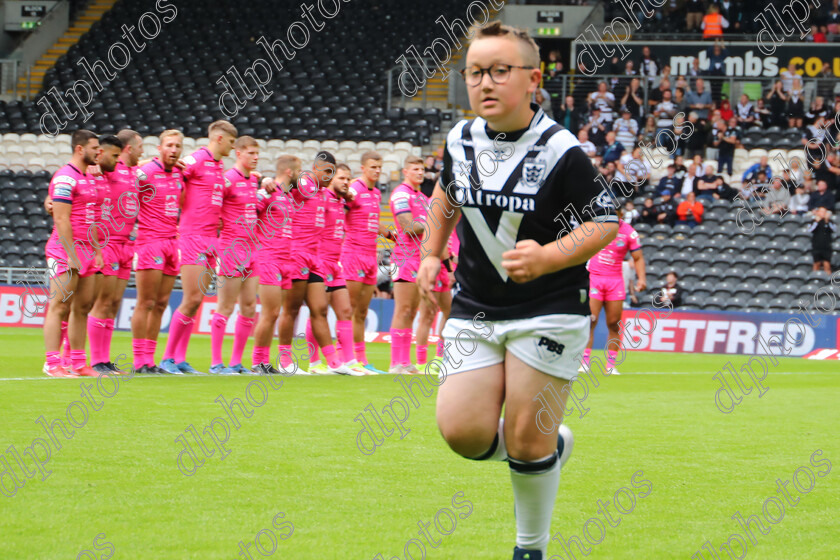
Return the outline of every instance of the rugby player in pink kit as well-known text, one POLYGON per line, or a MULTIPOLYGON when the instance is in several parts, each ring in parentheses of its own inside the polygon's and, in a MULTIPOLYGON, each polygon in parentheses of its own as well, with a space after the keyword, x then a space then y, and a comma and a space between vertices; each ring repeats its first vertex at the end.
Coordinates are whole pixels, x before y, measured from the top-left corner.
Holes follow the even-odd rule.
POLYGON ((422 373, 410 362, 410 353, 413 323, 420 301, 420 295, 416 285, 417 274, 421 259, 421 244, 426 226, 426 212, 428 200, 419 189, 424 179, 425 168, 422 159, 416 156, 408 156, 405 160, 403 170, 404 182, 395 188, 390 197, 390 206, 398 227, 398 237, 391 259, 397 265, 396 275, 394 279, 394 316, 390 330, 391 340, 391 362, 389 373, 398 374, 417 374, 422 373))
MULTIPOLYGON (((135 243, 135 251, 137 258, 135 277, 137 288, 137 301, 132 320, 132 346, 134 358, 134 368, 137 373, 166 373, 181 374, 178 370, 167 371, 156 365, 154 356, 163 313, 167 306, 179 269, 178 242, 178 217, 183 198, 183 178, 177 164, 182 150, 183 134, 176 130, 166 130, 161 134, 158 148, 159 156, 138 168, 139 207, 137 237, 135 243)), ((175 322, 174 316, 170 326, 170 333, 175 322)))
MULTIPOLYGON (((590 299, 591 319, 589 340, 583 354, 582 364, 579 373, 590 369, 590 358, 595 329, 603 306, 605 310, 608 332, 606 354, 607 358, 605 368, 601 367, 603 374, 619 375, 615 362, 621 343, 619 328, 625 297, 625 283, 622 272, 622 265, 628 250, 633 258, 638 280, 635 286, 637 291, 643 291, 646 287, 646 279, 645 264, 637 232, 626 222, 619 220, 619 229, 616 238, 589 260, 588 265, 590 280, 590 299)), ((621 216, 620 208, 617 215, 621 216)))
POLYGON ((87 314, 72 314, 79 306, 92 305, 95 285, 95 274, 102 265, 102 255, 96 229, 90 227, 94 221, 94 207, 97 201, 96 185, 86 174, 88 166, 93 165, 99 151, 99 144, 96 134, 86 130, 78 130, 71 136, 72 157, 70 162, 57 171, 50 182, 49 195, 54 202, 53 216, 54 228, 46 246, 46 255, 50 278, 50 301, 45 315, 44 332, 46 355, 45 374, 54 377, 96 376, 96 372, 86 365, 85 347, 86 323, 77 320, 87 314), (62 367, 59 356, 62 334, 62 322, 68 320, 69 342, 71 349, 71 365, 69 369, 62 367))
POLYGON ((218 282, 218 306, 211 319, 211 374, 228 374, 251 373, 242 364, 242 354, 254 324, 258 278, 255 272, 257 257, 257 248, 253 233, 257 218, 257 191, 259 187, 258 177, 255 172, 259 158, 259 146, 252 136, 242 136, 235 141, 236 164, 226 172, 221 215, 222 227, 219 243, 221 261, 218 282), (222 347, 228 320, 239 300, 239 314, 236 322, 230 367, 226 367, 222 359, 222 347))
POLYGON ((367 370, 375 374, 386 373, 371 365, 366 357, 365 323, 376 283, 378 270, 377 237, 381 236, 387 239, 394 239, 391 231, 380 223, 381 193, 376 185, 382 170, 382 155, 373 151, 364 152, 361 158, 362 176, 354 180, 348 188, 347 211, 345 218, 345 237, 340 258, 342 275, 346 283, 353 314, 352 321, 355 358, 367 370))
MULTIPOLYGON (((114 168, 110 171, 100 157, 99 164, 108 185, 108 191, 101 207, 101 221, 108 230, 109 238, 103 250, 104 263, 97 298, 88 317, 88 334, 90 341, 91 362, 93 370, 103 373, 120 371, 110 358, 111 342, 116 316, 131 272, 134 253, 134 241, 130 239, 138 212, 138 190, 136 174, 136 167, 143 150, 143 139, 138 133, 125 128, 116 135, 122 144, 121 152, 114 168)), ((105 152, 108 139, 103 137, 99 142, 105 152)))
POLYGON ((259 276, 259 297, 261 305, 260 315, 255 330, 251 372, 261 374, 276 374, 281 372, 272 365, 270 350, 275 326, 287 292, 292 288, 290 273, 290 262, 292 231, 292 220, 296 207, 288 192, 297 181, 301 170, 301 160, 295 156, 289 155, 280 155, 277 161, 274 181, 278 188, 271 194, 261 188, 257 194, 257 209, 259 217, 257 225, 258 245, 257 271, 259 276))
POLYGON ((328 364, 327 372, 346 375, 363 375, 343 365, 333 345, 327 321, 327 299, 324 284, 324 277, 318 252, 321 239, 324 235, 326 203, 326 188, 334 176, 336 162, 334 156, 328 152, 323 151, 318 153, 311 173, 302 173, 297 184, 289 191, 297 208, 292 223, 293 234, 290 260, 292 287, 287 294, 281 315, 279 328, 280 368, 284 373, 309 374, 300 369, 293 361, 291 345, 295 323, 301 306, 305 299, 310 314, 312 330, 328 364))
MULTIPOLYGON (((340 361, 348 367, 364 375, 375 373, 366 369, 354 357, 352 317, 352 310, 346 284, 341 271, 340 257, 345 236, 345 215, 346 211, 345 200, 349 196, 350 168, 343 163, 339 163, 329 186, 325 191, 326 203, 324 233, 318 251, 324 276, 328 303, 334 310, 336 318, 336 336, 340 361)), ((327 374, 327 367, 320 360, 318 350, 319 346, 311 328, 311 320, 307 320, 306 339, 311 352, 309 372, 315 374, 327 374)))
POLYGON ((208 290, 210 283, 215 276, 218 254, 218 231, 225 181, 222 158, 230 153, 237 136, 236 128, 227 121, 220 120, 211 123, 208 129, 209 143, 184 159, 184 203, 179 224, 179 244, 181 264, 181 279, 184 292, 181 304, 173 314, 165 352, 160 367, 170 373, 198 373, 186 360, 186 354, 193 328, 194 318, 208 290))

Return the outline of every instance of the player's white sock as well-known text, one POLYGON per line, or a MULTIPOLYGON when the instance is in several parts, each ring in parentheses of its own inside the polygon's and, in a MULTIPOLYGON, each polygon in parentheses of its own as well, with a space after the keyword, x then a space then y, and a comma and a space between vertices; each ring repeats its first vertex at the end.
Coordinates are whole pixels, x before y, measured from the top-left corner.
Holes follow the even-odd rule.
POLYGON ((542 551, 544 558, 547 554, 547 548, 550 538, 550 524, 560 478, 560 466, 557 453, 555 452, 545 458, 534 461, 526 462, 508 458, 514 495, 517 536, 516 545, 522 548, 542 551))
POLYGON ((498 427, 498 431, 490 448, 484 453, 476 457, 471 457, 471 459, 476 460, 503 461, 509 460, 505 444, 504 433, 504 418, 500 418, 498 427))

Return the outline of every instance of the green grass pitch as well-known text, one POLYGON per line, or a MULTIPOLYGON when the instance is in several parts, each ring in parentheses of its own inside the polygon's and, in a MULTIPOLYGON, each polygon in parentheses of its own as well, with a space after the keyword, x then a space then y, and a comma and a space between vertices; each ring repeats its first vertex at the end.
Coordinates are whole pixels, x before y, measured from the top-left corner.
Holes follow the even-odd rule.
MULTIPOLYGON (((460 458, 448 449, 434 425, 434 397, 418 395, 419 407, 411 406, 403 439, 396 430, 369 456, 355 446, 360 423, 353 421, 369 404, 379 412, 393 397, 406 395, 394 377, 284 377, 281 389, 269 389, 266 402, 231 432, 224 460, 207 435, 203 441, 214 452, 192 476, 184 476, 175 462, 182 445, 175 441, 191 424, 200 432, 213 418, 226 416, 216 397, 245 399, 246 386, 257 377, 137 377, 122 382, 113 398, 103 399, 95 388, 92 394, 101 407, 82 421, 79 407, 70 408, 80 426, 69 441, 56 431, 62 449, 52 444, 44 481, 40 471, 25 479, 9 449, 22 453, 37 438, 48 438, 36 419, 66 419, 68 404, 84 399, 79 379, 47 379, 42 375, 43 347, 39 329, 0 329, 0 473, 8 465, 24 484, 12 497, 0 494, 0 558, 7 560, 66 559, 224 559, 247 558, 342 559, 406 559, 405 544, 414 537, 424 543, 426 559, 510 559, 514 541, 514 520, 508 468, 504 463, 477 463, 460 458), (435 549, 419 534, 418 522, 429 523, 435 549), (460 516, 450 535, 435 529, 436 515, 446 533, 453 527, 447 509, 460 516)), ((583 539, 588 557, 572 546, 575 559, 714 559, 702 545, 708 540, 717 552, 733 533, 745 536, 748 559, 836 559, 839 547, 840 478, 840 366, 836 363, 783 358, 768 376, 762 398, 754 389, 730 415, 716 409, 714 375, 728 359, 739 368, 746 356, 628 353, 621 377, 603 377, 584 402, 590 410, 582 419, 575 414, 565 420, 576 436, 574 454, 562 473, 551 532, 583 539), (784 517, 772 526, 763 518, 762 505, 775 495, 784 503, 784 517), (761 535, 753 522, 754 544, 732 515, 758 515, 769 532, 761 535), (799 486, 814 488, 805 494, 788 485, 792 507, 777 490, 777 479, 788 481, 798 472, 799 486), (612 527, 598 511, 602 502, 618 526, 612 527)), ((193 363, 206 367, 210 337, 194 336, 189 350, 193 363)), ((374 343, 368 351, 377 367, 387 367, 388 346, 374 343)), ((113 350, 131 355, 129 333, 115 333, 113 350)), ((571 557, 555 539, 548 550, 555 560, 571 557)), ((415 560, 422 557, 417 545, 408 546, 415 560)), ((7 473, 2 480, 7 489, 13 483, 7 473)), ((768 512, 779 519, 771 499, 768 512)), ((736 557, 744 552, 733 539, 736 557)))

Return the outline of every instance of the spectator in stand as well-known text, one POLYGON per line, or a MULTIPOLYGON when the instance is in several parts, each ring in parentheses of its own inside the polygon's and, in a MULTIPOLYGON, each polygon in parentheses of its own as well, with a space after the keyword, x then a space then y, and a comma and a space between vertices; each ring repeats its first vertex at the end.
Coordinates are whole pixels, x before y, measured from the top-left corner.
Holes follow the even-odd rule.
POLYGON ((809 109, 805 114, 807 124, 813 124, 820 117, 827 118, 832 114, 826 104, 823 96, 815 96, 814 100, 810 103, 809 109))
POLYGON ((638 78, 633 78, 627 87, 621 101, 621 108, 629 110, 633 119, 639 124, 640 119, 644 113, 643 108, 643 93, 640 86, 640 82, 638 78))
POLYGON ((635 208, 635 205, 631 199, 625 202, 623 217, 622 219, 629 224, 632 225, 638 222, 640 218, 640 214, 639 210, 635 208))
POLYGON ((724 97, 721 101, 719 105, 720 116, 724 121, 728 122, 735 115, 731 107, 728 99, 724 97))
POLYGON ((709 6, 707 14, 703 18, 701 25, 704 40, 711 39, 719 39, 723 37, 724 29, 729 28, 729 22, 720 14, 720 10, 717 4, 713 4, 709 6))
POLYGON ((624 69, 622 73, 624 77, 612 79, 613 85, 613 91, 619 92, 624 91, 625 87, 631 83, 633 78, 639 74, 635 69, 633 60, 627 60, 625 63, 624 69))
POLYGON ((564 73, 563 70, 563 64, 561 60, 560 51, 554 50, 549 52, 549 59, 546 65, 546 72, 549 78, 554 78, 564 73))
POLYGON ((759 163, 754 164, 745 171, 742 177, 742 183, 743 187, 746 187, 748 183, 755 181, 759 172, 764 172, 765 178, 771 176, 772 176, 772 170, 768 162, 768 156, 761 156, 759 163))
POLYGON ((647 197, 644 201, 640 213, 639 222, 647 224, 652 226, 658 224, 658 208, 655 206, 651 197, 647 197))
POLYGON ((561 125, 575 134, 583 127, 586 122, 585 112, 575 107, 573 96, 569 95, 565 97, 565 102, 562 106, 555 120, 561 125))
POLYGON ((788 120, 788 126, 791 128, 803 128, 805 113, 802 83, 800 76, 795 76, 793 80, 793 86, 787 101, 786 113, 788 120))
POLYGON ((821 26, 813 25, 811 27, 811 34, 804 40, 808 41, 812 41, 815 43, 827 43, 827 31, 826 26, 822 25, 821 26))
POLYGON ((667 166, 666 176, 661 177, 659 183, 654 191, 655 196, 661 196, 664 191, 667 190, 673 192, 679 192, 682 186, 682 182, 675 174, 676 166, 672 163, 667 166))
POLYGON ((705 173, 699 178, 694 187, 693 192, 698 200, 706 199, 710 202, 716 198, 718 185, 723 182, 721 178, 716 175, 712 164, 705 165, 705 173))
POLYGON ((662 200, 658 206, 656 206, 657 214, 657 223, 673 226, 677 219, 677 206, 672 197, 672 193, 666 190, 662 192, 661 196, 662 200))
POLYGON ((725 167, 728 168, 727 174, 732 175, 733 171, 734 153, 740 141, 741 136, 741 132, 737 125, 737 119, 733 116, 728 120, 728 124, 723 120, 719 121, 718 126, 718 133, 713 144, 719 150, 718 155, 718 167, 717 172, 721 173, 725 167))
POLYGON ((687 138, 690 138, 691 132, 691 126, 682 115, 678 114, 674 119, 673 133, 677 143, 676 149, 672 144, 672 138, 668 136, 661 138, 662 145, 666 150, 671 151, 675 156, 682 156, 686 154, 687 148, 687 138))
POLYGON ((720 14, 729 22, 732 29, 740 31, 742 27, 741 21, 747 21, 743 10, 743 6, 738 3, 734 3, 729 0, 721 0, 717 3, 720 9, 720 14))
POLYGON ((697 200, 693 191, 686 195, 686 199, 677 206, 676 215, 677 213, 677 223, 684 223, 693 228, 702 223, 704 208, 702 204, 697 200))
POLYGON ((751 181, 747 183, 743 183, 739 195, 742 200, 749 200, 750 198, 759 199, 763 197, 770 187, 770 178, 764 170, 760 170, 751 181))
POLYGON ((606 133, 606 144, 602 150, 603 160, 604 164, 617 161, 626 150, 626 149, 622 144, 617 141, 615 132, 611 130, 606 133))
POLYGON ((819 166, 812 165, 813 171, 813 175, 816 181, 825 181, 828 187, 829 192, 836 194, 838 187, 838 176, 840 176, 840 165, 837 154, 829 150, 828 154, 819 166))
POLYGON ((705 155, 707 136, 707 132, 698 117, 698 115, 695 111, 691 111, 688 116, 688 120, 691 124, 690 129, 694 128, 690 135, 686 140, 686 146, 685 155, 689 158, 693 158, 698 155, 703 156, 705 155))
POLYGON ((770 125, 783 126, 787 123, 785 119, 788 97, 784 89, 782 80, 777 80, 772 88, 765 97, 768 104, 769 114, 769 121, 770 125))
POLYGON ((762 205, 765 214, 778 214, 783 215, 787 214, 791 196, 787 188, 786 189, 781 178, 776 177, 772 180, 770 189, 765 194, 763 198, 762 205))
POLYGON ((543 88, 537 88, 534 93, 533 101, 540 106, 543 110, 550 118, 554 119, 552 106, 551 103, 551 97, 548 91, 543 88))
MULTIPOLYGON (((688 173, 688 169, 684 163, 684 156, 679 154, 675 156, 673 165, 675 166, 675 176, 682 182, 685 178, 686 174, 688 173)), ((679 192, 679 190, 675 190, 675 192, 679 192)))
POLYGON ((796 65, 795 63, 791 62, 787 68, 783 68, 780 72, 780 79, 784 93, 789 95, 793 88, 793 83, 794 77, 798 76, 796 65))
POLYGON ((674 308, 681 306, 684 293, 683 288, 678 285, 678 277, 676 271, 671 271, 666 276, 666 282, 658 293, 654 297, 654 307, 661 308, 667 307, 674 308))
POLYGON ((789 208, 792 214, 802 214, 807 213, 809 209, 808 206, 810 197, 804 185, 796 186, 795 194, 791 198, 789 205, 789 208))
POLYGON ((817 91, 819 95, 826 99, 832 98, 834 87, 836 83, 836 78, 829 62, 824 62, 821 70, 817 75, 817 91))
POLYGON ((688 106, 685 97, 685 88, 678 87, 673 90, 673 102, 676 108, 678 113, 682 113, 687 114, 688 110, 688 106))
POLYGON ((588 102, 592 111, 596 108, 600 109, 604 122, 611 123, 613 119, 613 110, 615 106, 615 97, 613 93, 608 90, 607 82, 599 81, 597 91, 593 92, 589 95, 588 102))
POLYGON ((686 0, 684 5, 686 12, 686 30, 690 32, 700 28, 704 18, 705 7, 704 6, 704 0, 686 0))
POLYGON ((663 94, 663 98, 661 102, 657 104, 652 114, 657 118, 657 134, 663 130, 670 130, 673 125, 673 121, 674 117, 677 113, 677 109, 675 105, 672 101, 672 94, 670 90, 666 90, 663 94))
POLYGON ((738 125, 745 129, 750 126, 755 122, 754 107, 747 94, 742 94, 739 102, 735 108, 738 125))
POLYGON ((834 208, 836 203, 834 192, 829 191, 827 181, 817 179, 817 190, 811 193, 810 196, 808 206, 809 211, 812 211, 819 207, 834 208))
POLYGON ((606 134, 610 125, 601 114, 600 108, 594 107, 588 121, 584 127, 582 128, 588 132, 590 141, 598 147, 603 148, 606 144, 606 134))
POLYGON ((696 113, 698 118, 702 120, 708 119, 710 111, 714 109, 714 106, 710 92, 706 90, 703 78, 698 78, 695 82, 695 89, 686 95, 686 99, 688 106, 691 111, 696 113))
POLYGON ((793 189, 804 184, 805 174, 804 169, 800 166, 798 158, 792 158, 789 162, 790 168, 785 170, 789 173, 789 179, 792 183, 793 189))
POLYGON ((420 187, 421 192, 430 198, 434 190, 435 185, 439 176, 439 168, 436 168, 434 155, 427 155, 424 164, 425 169, 423 182, 420 187))
POLYGON ((836 229, 836 225, 830 221, 831 213, 826 207, 820 206, 815 209, 813 218, 815 220, 808 226, 808 232, 812 234, 812 253, 814 262, 812 271, 818 271, 821 267, 828 274, 831 274, 832 243, 833 234, 836 229))
POLYGON ((690 85, 684 75, 679 75, 673 86, 673 90, 679 88, 683 89, 684 93, 688 92, 690 89, 690 85))
POLYGON ((655 108, 657 104, 661 102, 663 98, 666 91, 671 91, 670 81, 664 78, 660 83, 658 87, 649 91, 648 100, 648 106, 651 111, 655 108))
POLYGON ((703 175, 703 169, 702 164, 698 164, 693 161, 689 163, 688 170, 683 180, 682 188, 679 194, 685 196, 690 192, 696 192, 697 184, 703 175))
POLYGON ((714 77, 718 79, 711 79, 711 93, 714 102, 718 102, 721 98, 721 93, 723 82, 721 78, 726 76, 725 60, 729 54, 727 49, 723 47, 723 41, 718 38, 713 46, 707 49, 707 55, 709 59, 709 67, 703 74, 714 77))
POLYGON ((652 56, 650 47, 645 45, 642 49, 642 56, 639 65, 639 75, 648 79, 648 87, 652 86, 659 73, 659 62, 652 56))
POLYGON ((654 80, 653 87, 658 88, 662 81, 668 81, 670 84, 671 78, 671 66, 668 64, 664 64, 661 72, 659 76, 654 80))
POLYGON ((772 120, 770 111, 766 106, 764 98, 760 98, 756 100, 753 111, 754 120, 754 124, 763 128, 768 128, 772 120))
POLYGON ((613 130, 616 136, 616 140, 627 150, 631 150, 635 147, 638 130, 638 123, 631 118, 631 111, 626 108, 622 110, 622 117, 613 123, 613 130))
POLYGON ((591 158, 595 156, 597 152, 597 148, 593 143, 589 141, 587 129, 582 129, 578 134, 578 139, 580 143, 581 148, 587 156, 591 158))
POLYGON ((648 115, 646 119, 645 124, 641 131, 639 132, 638 141, 639 144, 650 145, 656 145, 656 136, 657 130, 655 117, 652 115, 648 115))

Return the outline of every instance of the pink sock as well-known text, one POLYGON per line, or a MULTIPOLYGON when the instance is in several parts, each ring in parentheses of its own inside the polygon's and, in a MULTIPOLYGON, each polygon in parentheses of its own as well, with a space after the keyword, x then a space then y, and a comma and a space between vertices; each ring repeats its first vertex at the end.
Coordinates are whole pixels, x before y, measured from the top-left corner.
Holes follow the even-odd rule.
POLYGON ((428 345, 416 344, 416 359, 417 363, 421 364, 425 364, 427 362, 428 352, 428 345))
POLYGON ((107 361, 107 355, 105 360, 102 359, 103 348, 103 332, 105 329, 105 321, 88 314, 87 321, 87 330, 89 342, 91 361, 94 365, 107 361))
POLYGON ((68 332, 68 322, 64 321, 61 324, 61 333, 60 356, 60 362, 62 366, 68 367, 71 365, 70 354, 70 348, 68 332))
POLYGON ((144 339, 145 345, 145 364, 151 366, 156 365, 155 357, 157 341, 152 339, 144 339))
POLYGON ((190 338, 192 334, 194 322, 194 318, 183 316, 185 319, 189 320, 189 324, 186 325, 181 335, 177 341, 177 345, 175 349, 175 359, 176 363, 186 362, 186 356, 190 338))
POLYGON ((340 366, 341 362, 336 352, 334 345, 331 345, 321 348, 327 363, 330 368, 336 368, 340 366))
POLYGON ((368 364, 366 353, 366 345, 365 341, 363 341, 354 343, 354 351, 356 360, 363 364, 368 364))
POLYGON ((411 346, 412 328, 402 330, 403 334, 402 351, 401 359, 400 363, 406 365, 412 364, 410 358, 411 352, 411 346))
POLYGON ((319 345, 317 341, 311 328, 311 321, 307 320, 305 331, 305 338, 308 344, 309 351, 311 355, 309 360, 311 364, 320 361, 319 349, 319 345))
POLYGON ((103 355, 106 362, 110 362, 111 348, 112 337, 115 327, 115 320, 110 318, 104 320, 105 324, 105 329, 103 335, 103 355))
POLYGON ((222 347, 228 318, 218 313, 213 313, 211 320, 211 365, 222 364, 222 347))
POLYGON ((436 357, 441 358, 445 357, 444 356, 444 351, 445 349, 444 340, 442 336, 440 336, 436 347, 436 357))
POLYGON ((285 345, 281 344, 278 345, 279 355, 279 364, 281 368, 287 371, 291 371, 290 366, 292 365, 293 361, 291 345, 285 345))
POLYGON ((339 352, 340 359, 342 363, 347 363, 353 361, 354 357, 353 332, 352 321, 348 320, 344 321, 337 321, 336 326, 336 331, 337 339, 340 345, 339 352))
POLYGON ((607 368, 614 368, 615 366, 615 360, 617 355, 617 351, 608 351, 607 356, 607 368))
POLYGON ((270 348, 266 346, 254 346, 252 353, 252 365, 255 366, 261 364, 269 363, 270 361, 269 352, 270 354, 270 348))
POLYGON ((45 357, 46 357, 46 361, 48 368, 56 367, 61 365, 60 360, 59 352, 56 351, 52 352, 46 352, 45 357))
POLYGON ((147 364, 146 355, 146 340, 133 338, 132 341, 133 361, 133 365, 136 370, 147 364))
POLYGON ((177 355, 177 349, 180 339, 187 329, 192 329, 192 319, 184 315, 176 309, 173 313, 170 323, 168 338, 163 357, 163 360, 172 359, 178 364, 177 355))
POLYGON ((396 329, 392 327, 390 330, 391 342, 391 366, 395 366, 400 364, 401 352, 401 345, 403 337, 401 329, 396 329))
POLYGON ((87 355, 85 350, 72 350, 71 348, 70 355, 72 368, 75 370, 85 367, 87 363, 87 355))
POLYGON ((590 362, 591 348, 586 348, 583 353, 582 361, 583 365, 588 367, 590 362))
POLYGON ((249 318, 239 315, 236 322, 235 329, 234 340, 231 358, 229 365, 233 365, 242 364, 242 357, 247 341, 250 336, 254 323, 254 318, 249 318))

